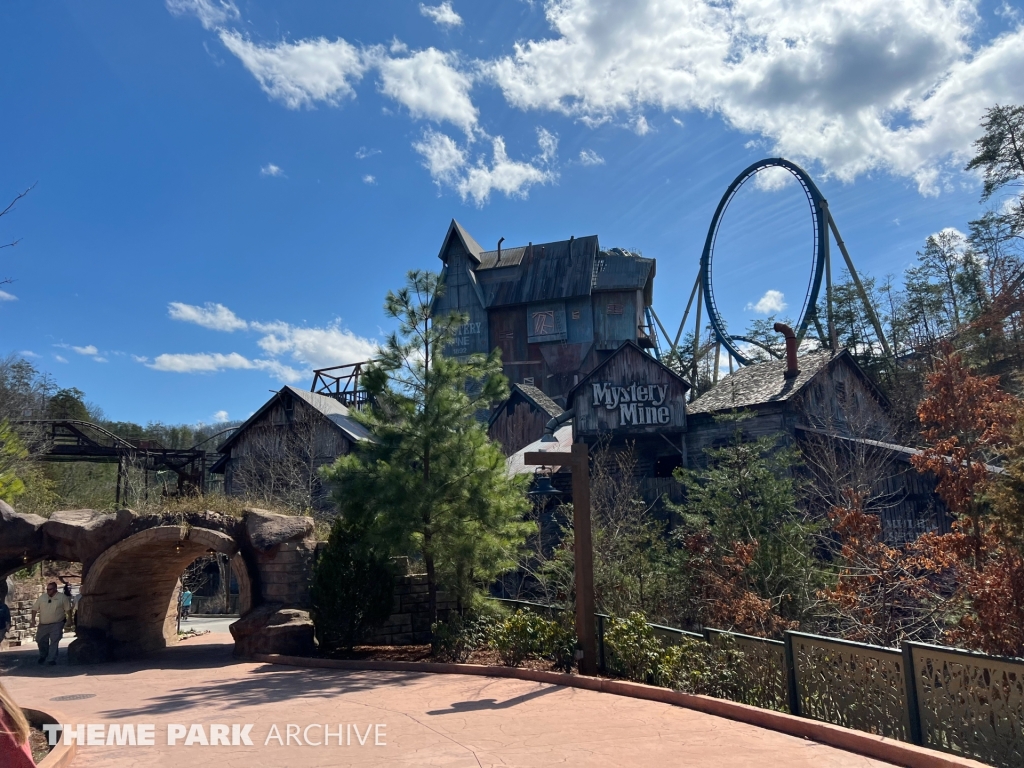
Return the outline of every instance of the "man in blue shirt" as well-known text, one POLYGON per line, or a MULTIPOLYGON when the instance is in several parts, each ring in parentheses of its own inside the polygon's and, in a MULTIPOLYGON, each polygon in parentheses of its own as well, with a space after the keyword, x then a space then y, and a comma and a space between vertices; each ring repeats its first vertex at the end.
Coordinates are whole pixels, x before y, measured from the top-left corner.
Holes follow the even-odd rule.
POLYGON ((182 619, 187 621, 192 601, 192 593, 186 588, 181 595, 182 619))

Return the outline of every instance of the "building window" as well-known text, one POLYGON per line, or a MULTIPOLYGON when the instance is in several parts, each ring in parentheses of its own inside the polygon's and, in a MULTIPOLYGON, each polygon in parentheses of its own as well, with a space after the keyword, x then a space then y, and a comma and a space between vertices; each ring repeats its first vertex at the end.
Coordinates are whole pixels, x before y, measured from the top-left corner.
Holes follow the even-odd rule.
POLYGON ((534 312, 532 316, 533 324, 533 336, 543 336, 550 335, 555 333, 555 314, 554 310, 549 310, 545 311, 534 312))
POLYGON ((615 303, 609 303, 606 308, 606 315, 623 315, 623 305, 615 303))
POLYGON ((576 309, 577 310, 572 310, 572 312, 571 316, 573 320, 579 320, 581 316, 581 314, 580 310, 576 309))
POLYGON ((535 377, 527 377, 525 378, 524 378, 522 383, 525 385, 534 386, 535 381, 535 377))

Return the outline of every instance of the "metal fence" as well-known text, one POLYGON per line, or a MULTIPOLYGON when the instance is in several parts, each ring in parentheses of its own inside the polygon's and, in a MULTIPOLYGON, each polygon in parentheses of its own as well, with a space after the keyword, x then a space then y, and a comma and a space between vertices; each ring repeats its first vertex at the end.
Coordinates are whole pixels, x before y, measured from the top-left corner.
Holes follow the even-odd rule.
MULTIPOLYGON (((1000 657, 914 642, 905 642, 899 650, 798 632, 786 632, 782 641, 711 629, 698 633, 651 624, 657 635, 669 643, 685 637, 700 638, 714 645, 730 644, 742 653, 735 674, 740 682, 735 699, 743 703, 789 713, 973 758, 996 766, 1018 768, 1024 764, 1024 659, 1000 657)), ((604 630, 610 617, 597 613, 599 656, 602 672, 606 669, 604 630)), ((511 606, 544 611, 550 616, 564 609, 521 601, 501 600, 511 606)))

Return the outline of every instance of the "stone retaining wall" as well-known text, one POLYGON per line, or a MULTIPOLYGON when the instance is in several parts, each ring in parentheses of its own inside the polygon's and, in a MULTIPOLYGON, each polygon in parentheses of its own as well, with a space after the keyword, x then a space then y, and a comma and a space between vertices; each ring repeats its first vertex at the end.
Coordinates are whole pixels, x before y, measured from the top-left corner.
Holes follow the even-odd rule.
MULTIPOLYGON (((429 643, 431 639, 431 618, 429 610, 429 598, 427 578, 425 574, 415 574, 401 577, 396 584, 392 614, 385 624, 370 634, 365 643, 372 645, 405 645, 429 643)), ((438 592, 438 613, 442 619, 451 611, 456 609, 456 603, 443 593, 438 592)))
POLYGON ((7 635, 2 647, 16 647, 30 643, 34 637, 34 630, 29 627, 33 600, 23 600, 21 601, 8 601, 8 607, 10 608, 12 621, 11 628, 7 635))

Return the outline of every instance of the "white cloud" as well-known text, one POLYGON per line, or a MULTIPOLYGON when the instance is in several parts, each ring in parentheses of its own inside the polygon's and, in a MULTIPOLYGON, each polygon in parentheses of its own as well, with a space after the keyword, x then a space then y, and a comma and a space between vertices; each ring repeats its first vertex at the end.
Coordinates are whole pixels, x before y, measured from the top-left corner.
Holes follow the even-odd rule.
POLYGON ((754 177, 754 187, 759 190, 771 192, 780 190, 785 188, 791 184, 797 183, 795 177, 787 169, 777 166, 772 166, 759 171, 754 177))
POLYGON ((221 304, 206 304, 205 308, 173 302, 170 314, 173 319, 191 322, 213 330, 226 331, 248 329, 260 333, 257 343, 264 355, 257 357, 248 357, 240 353, 167 353, 158 355, 151 361, 148 357, 132 355, 133 359, 155 370, 180 373, 212 373, 227 370, 262 370, 284 382, 292 383, 309 378, 312 369, 362 361, 372 357, 376 351, 376 343, 341 328, 338 320, 325 327, 294 326, 282 321, 265 322, 245 321, 221 304))
POLYGON ((368 185, 376 185, 377 182, 375 176, 368 174, 362 177, 363 182, 368 185))
POLYGON ((96 346, 92 345, 80 346, 73 346, 69 347, 78 354, 88 356, 94 356, 98 354, 98 350, 96 346))
POLYGON ((509 158, 503 137, 491 138, 492 154, 490 160, 480 156, 472 164, 466 151, 462 149, 447 135, 428 130, 422 140, 413 145, 424 159, 424 164, 437 184, 455 189, 463 200, 471 198, 477 206, 482 206, 489 198, 492 191, 498 191, 509 197, 525 198, 531 186, 553 182, 558 174, 547 166, 554 160, 558 138, 544 129, 538 129, 538 142, 541 153, 530 162, 516 161, 509 158))
POLYGON ((168 306, 169 315, 172 319, 195 324, 213 330, 229 332, 246 329, 248 326, 247 322, 241 319, 230 309, 219 303, 206 303, 203 307, 177 302, 171 302, 168 306))
POLYGON ((378 154, 381 154, 381 150, 369 148, 362 146, 356 151, 355 156, 356 158, 362 160, 378 154))
POLYGON ((237 353, 224 354, 218 353, 189 353, 185 354, 161 354, 148 366, 156 370, 184 373, 203 372, 211 372, 229 369, 249 369, 254 367, 252 361, 237 353))
POLYGON ((224 423, 229 421, 229 413, 225 410, 220 410, 213 414, 212 419, 213 423, 224 423))
POLYGON ((67 359, 60 355, 55 354, 54 357, 55 360, 60 363, 68 363, 67 359))
POLYGON ((260 176, 266 176, 275 177, 283 175, 282 169, 278 166, 272 163, 270 163, 260 168, 260 176))
POLYGON ((761 314, 768 315, 775 314, 786 309, 788 306, 784 299, 784 294, 778 290, 770 289, 755 303, 748 303, 745 308, 748 311, 753 311, 761 314))
POLYGON ((34 358, 38 358, 42 356, 30 350, 22 350, 17 353, 23 357, 34 358))
POLYGON ((365 53, 340 37, 333 41, 322 38, 304 40, 293 43, 284 42, 271 46, 262 46, 250 41, 234 31, 220 30, 219 35, 222 42, 243 64, 257 80, 262 88, 270 97, 281 101, 289 108, 312 107, 317 100, 336 106, 342 99, 354 97, 355 93, 352 83, 359 81, 368 68, 365 53))
POLYGON ((0 290, 0 302, 5 302, 14 301, 18 300, 16 296, 12 294, 2 290, 0 290))
POLYGON ((272 358, 287 356, 294 362, 312 369, 352 363, 367 360, 375 354, 377 344, 371 340, 358 336, 349 330, 341 328, 339 321, 324 327, 300 327, 281 322, 262 324, 254 323, 253 326, 266 334, 257 341, 261 349, 272 358))
POLYGON ((643 136, 649 133, 651 129, 644 115, 638 115, 630 121, 629 125, 634 132, 639 136, 643 136))
POLYGON ((604 158, 599 155, 594 151, 589 149, 584 149, 580 151, 579 157, 579 161, 582 165, 587 166, 603 165, 605 162, 604 158))
POLYGON ((438 6, 427 6, 421 2, 419 6, 421 14, 429 18, 436 24, 443 27, 454 27, 461 26, 463 22, 462 18, 454 10, 450 0, 446 0, 438 6))
POLYGON ((424 159, 424 165, 428 170, 436 183, 456 186, 458 175, 467 162, 467 156, 449 136, 429 129, 419 142, 414 143, 413 147, 424 159))
POLYGON ((95 362, 102 363, 107 363, 108 359, 104 357, 100 356, 94 356, 93 359, 95 362))
POLYGON ((379 57, 377 61, 381 76, 381 89, 383 93, 408 108, 413 118, 424 118, 437 122, 450 122, 470 134, 477 123, 478 113, 469 96, 473 81, 471 77, 458 69, 456 55, 429 48, 402 58, 379 57))
MULTIPOLYGON (((943 176, 958 169, 980 131, 978 119, 991 104, 1024 102, 1024 26, 986 42, 976 43, 982 28, 973 0, 789 0, 785 3, 761 0, 550 0, 544 8, 554 34, 516 44, 512 54, 481 65, 512 105, 525 110, 552 110, 597 123, 617 114, 635 115, 644 107, 717 113, 733 128, 767 138, 773 152, 801 160, 817 161, 825 171, 847 181, 876 168, 914 179, 923 193, 937 192, 943 176)), ((643 132, 642 114, 631 121, 634 131, 643 132)))
POLYGON ((233 352, 228 354, 212 353, 160 354, 147 366, 155 370, 179 373, 212 373, 227 370, 261 370, 269 372, 281 381, 292 383, 303 379, 305 374, 275 360, 259 359, 249 359, 238 353, 233 352))
POLYGON ((205 29, 215 29, 228 22, 237 20, 241 17, 239 11, 233 0, 165 0, 167 9, 174 15, 193 15, 197 17, 205 29))

